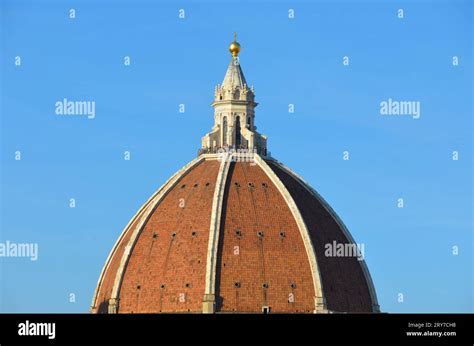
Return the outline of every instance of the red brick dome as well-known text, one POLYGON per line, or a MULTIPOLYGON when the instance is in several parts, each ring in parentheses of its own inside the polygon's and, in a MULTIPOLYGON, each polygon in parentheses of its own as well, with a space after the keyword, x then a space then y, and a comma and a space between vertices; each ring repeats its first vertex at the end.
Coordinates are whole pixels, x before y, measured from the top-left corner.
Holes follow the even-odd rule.
POLYGON ((326 202, 304 180, 267 154, 267 137, 256 131, 254 89, 248 86, 242 71, 239 58, 233 54, 222 84, 216 87, 214 98, 214 127, 202 140, 198 157, 174 175, 142 206, 123 231, 112 250, 101 273, 90 310, 95 313, 246 312, 280 312, 284 313, 335 312, 378 312, 377 298, 367 267, 361 257, 326 253, 328 245, 351 249, 356 244, 342 222, 326 202))
POLYGON ((111 252, 100 277, 93 301, 92 313, 249 312, 260 313, 264 311, 289 313, 330 312, 376 312, 378 308, 375 291, 366 264, 355 257, 330 257, 325 255, 325 244, 353 244, 352 238, 339 218, 323 199, 297 175, 275 160, 255 155, 255 160, 250 162, 231 162, 216 154, 203 154, 179 171, 146 202, 126 227, 111 252))

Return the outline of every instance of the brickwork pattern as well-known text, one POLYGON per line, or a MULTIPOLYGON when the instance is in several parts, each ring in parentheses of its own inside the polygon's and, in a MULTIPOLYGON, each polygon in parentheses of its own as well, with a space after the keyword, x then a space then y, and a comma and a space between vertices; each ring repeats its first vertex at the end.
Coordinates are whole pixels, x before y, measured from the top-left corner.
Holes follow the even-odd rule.
POLYGON ((92 309, 92 313, 108 313, 108 308, 109 299, 111 296, 113 287, 116 274, 120 264, 121 259, 123 255, 125 248, 129 241, 134 228, 135 228, 140 219, 140 217, 143 213, 145 208, 137 215, 135 220, 127 230, 118 244, 116 248, 110 258, 110 260, 106 268, 98 290, 95 305, 92 309))
MULTIPOLYGON (((224 313, 241 312, 261 313, 264 307, 269 307, 271 312, 294 313, 311 313, 315 309, 313 280, 307 253, 297 224, 283 196, 260 166, 246 162, 236 162, 231 164, 226 181, 222 210, 216 266, 216 311, 224 313)), ((181 178, 150 214, 138 236, 125 268, 119 292, 119 313, 202 312, 211 214, 214 193, 220 162, 214 158, 200 162, 181 178)), ((359 260, 349 257, 325 257, 325 244, 335 241, 342 244, 349 242, 333 216, 324 207, 321 201, 310 193, 302 183, 273 161, 266 161, 286 187, 294 200, 310 233, 322 281, 322 286, 328 309, 337 312, 372 312, 372 304, 368 287, 359 260)), ((126 245, 140 217, 137 218, 119 242, 106 268, 98 290, 96 302, 92 312, 107 313, 109 300, 116 275, 126 245)))
POLYGON ((332 244, 334 240, 339 244, 345 244, 350 243, 332 215, 325 209, 321 202, 317 199, 299 182, 274 162, 268 161, 269 165, 290 192, 301 213, 306 224, 314 247, 323 285, 323 290, 329 310, 341 312, 372 312, 372 303, 368 286, 360 262, 354 257, 325 257, 325 244, 332 244))
POLYGON ((216 277, 217 312, 251 312, 262 313, 262 306, 269 306, 272 312, 312 312, 314 308, 314 289, 309 262, 299 230, 290 210, 281 194, 266 174, 259 166, 244 162, 236 162, 231 165, 226 184, 219 244, 216 277))
POLYGON ((127 265, 119 294, 120 298, 119 313, 185 312, 200 312, 202 308, 202 300, 204 292, 206 261, 212 202, 219 165, 219 161, 203 161, 186 174, 166 196, 151 214, 136 242, 127 265))

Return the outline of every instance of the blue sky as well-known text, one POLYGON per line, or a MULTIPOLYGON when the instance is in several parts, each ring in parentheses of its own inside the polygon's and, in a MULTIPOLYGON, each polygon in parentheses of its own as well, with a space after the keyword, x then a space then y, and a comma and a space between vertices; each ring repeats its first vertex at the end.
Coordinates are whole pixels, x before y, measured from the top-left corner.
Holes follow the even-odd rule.
POLYGON ((213 122, 212 98, 215 85, 221 83, 231 55, 226 51, 235 31, 242 46, 240 61, 248 82, 254 85, 257 100, 256 123, 260 132, 268 135, 271 154, 304 177, 334 208, 358 242, 364 243, 367 263, 373 278, 383 312, 473 312, 473 300, 472 41, 472 3, 468 1, 208 1, 1 1, 1 226, 0 241, 39 243, 39 259, 0 257, 0 312, 87 312, 100 270, 115 240, 138 208, 169 176, 195 157, 202 135, 209 131, 213 122), (96 101, 96 118, 55 115, 55 103, 63 99, 96 101), (421 102, 421 117, 380 115, 380 102, 390 99, 421 102), (123 160, 124 150, 131 152, 131 161, 123 160), (288 19, 288 9, 295 9, 295 19, 288 19), (69 198, 76 198, 76 208, 69 208, 69 198), (76 9, 76 19, 69 18, 69 9, 76 9), (459 151, 459 161, 452 160, 452 151, 459 151), (397 208, 397 199, 404 198, 404 208, 397 208), (124 66, 124 56, 131 58, 131 66, 124 66), (178 113, 178 104, 185 104, 185 113, 178 113), (185 9, 185 20, 178 17, 179 9, 185 9), (349 151, 350 160, 343 161, 343 151, 349 151), (15 151, 21 151, 21 161, 15 161, 15 151), (459 66, 452 65, 453 55, 459 58, 459 66), (294 104, 295 113, 288 113, 288 104, 294 104), (453 255, 452 246, 459 246, 459 255, 453 255), (403 20, 396 15, 399 8, 404 10, 403 20), (343 65, 343 56, 349 56, 349 66, 343 65), (14 65, 16 56, 21 57, 21 66, 14 65), (75 293, 75 303, 68 300, 75 293))

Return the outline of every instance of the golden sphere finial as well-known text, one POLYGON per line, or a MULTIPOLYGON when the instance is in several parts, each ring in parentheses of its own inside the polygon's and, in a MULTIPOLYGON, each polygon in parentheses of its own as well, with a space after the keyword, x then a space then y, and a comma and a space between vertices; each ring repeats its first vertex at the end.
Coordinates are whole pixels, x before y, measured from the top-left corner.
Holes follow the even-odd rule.
POLYGON ((234 40, 230 45, 229 50, 231 53, 233 57, 237 57, 240 51, 240 45, 236 40, 236 34, 234 31, 234 40))

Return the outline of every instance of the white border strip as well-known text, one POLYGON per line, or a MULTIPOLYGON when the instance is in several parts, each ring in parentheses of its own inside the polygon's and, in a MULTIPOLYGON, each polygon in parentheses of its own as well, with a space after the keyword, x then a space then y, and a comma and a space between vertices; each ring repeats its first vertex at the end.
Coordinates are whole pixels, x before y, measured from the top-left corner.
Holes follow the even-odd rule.
MULTIPOLYGON (((206 266, 205 289, 204 296, 215 295, 215 291, 216 273, 218 245, 221 222, 222 208, 226 182, 230 166, 232 161, 229 154, 221 156, 221 162, 214 192, 211 217, 206 266)), ((208 312, 210 311, 205 311, 203 306, 203 312, 208 312)))

